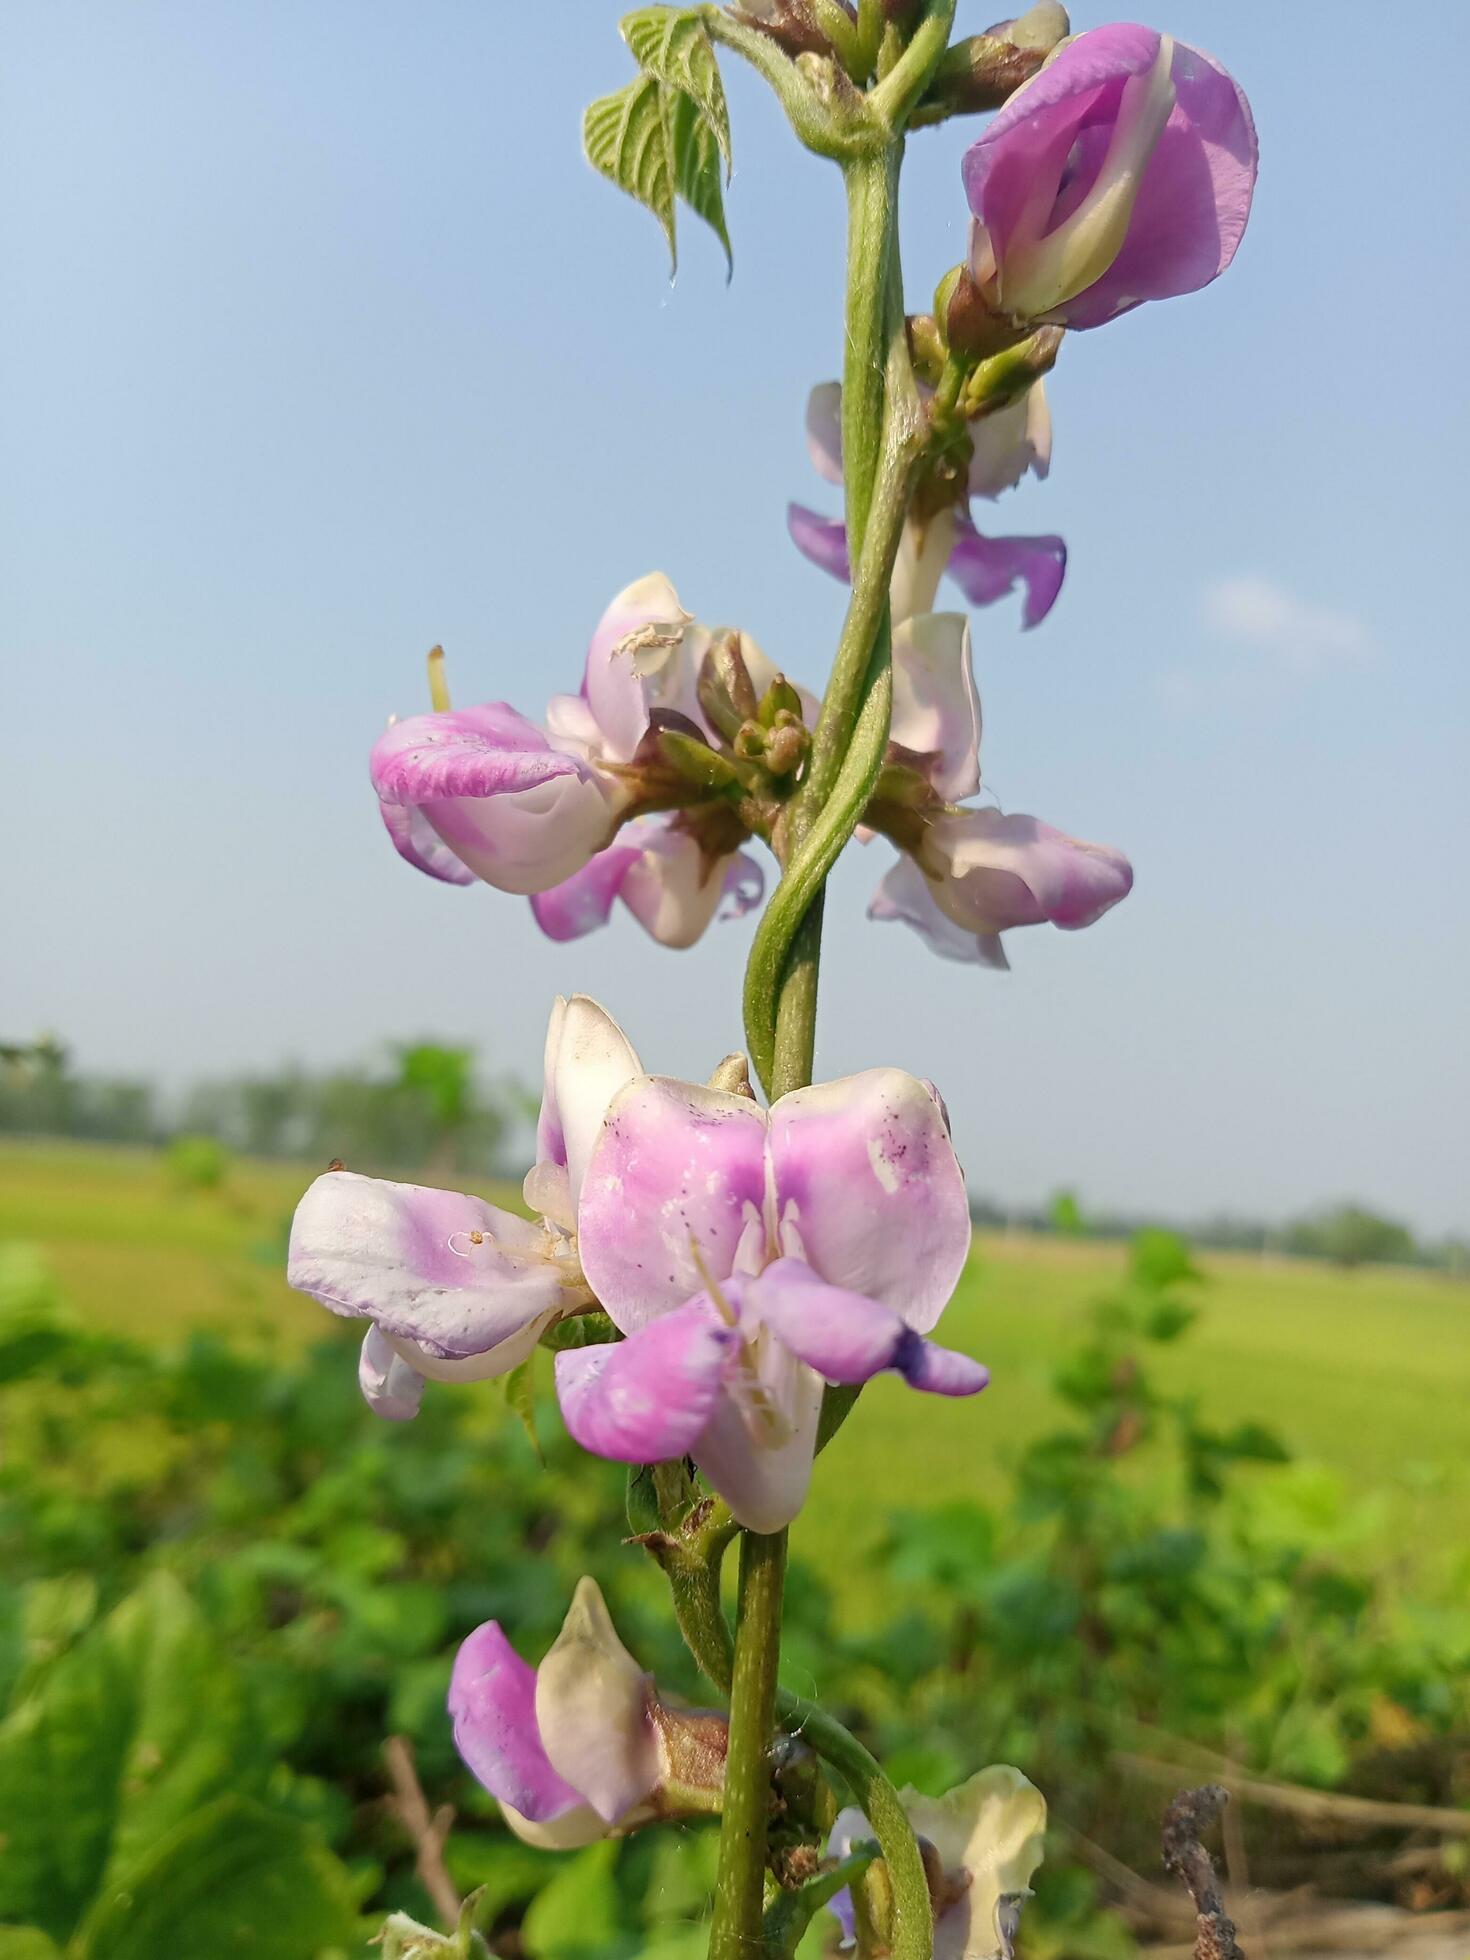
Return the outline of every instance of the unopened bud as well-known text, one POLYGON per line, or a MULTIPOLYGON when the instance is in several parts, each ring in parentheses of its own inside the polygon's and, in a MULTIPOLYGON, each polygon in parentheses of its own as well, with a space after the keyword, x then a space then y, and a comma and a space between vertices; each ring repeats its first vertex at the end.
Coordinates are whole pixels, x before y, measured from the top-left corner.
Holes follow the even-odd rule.
POLYGON ((775 726, 782 715, 800 722, 802 710, 801 696, 796 688, 782 675, 777 675, 761 698, 755 715, 762 727, 769 729, 775 726))
POLYGON ((732 738, 743 722, 757 716, 758 698, 745 661, 740 636, 737 632, 727 631, 716 635, 703 659, 697 681, 697 696, 702 710, 713 727, 727 739, 732 738))
POLYGON ((658 733, 658 748, 661 755, 680 779, 695 789, 710 794, 720 794, 730 789, 743 787, 740 775, 728 758, 702 740, 672 729, 661 729, 658 733))
POLYGON ((1061 327, 1047 326, 1035 331, 1021 341, 981 362, 968 377, 960 402, 961 413, 969 422, 1003 408, 1018 399, 1054 367, 1065 332, 1061 327))
POLYGON ((944 310, 939 316, 948 345, 955 352, 973 357, 987 358, 1006 349, 1025 337, 1026 328, 991 310, 968 266, 961 265, 941 283, 941 289, 949 288, 944 310))
POLYGON ((929 315, 910 316, 907 323, 911 356, 918 377, 932 386, 937 384, 946 359, 947 347, 936 317, 929 315))
POLYGON ((1042 66, 1048 55, 1067 35, 1071 27, 1065 9, 1053 0, 1045 0, 1015 20, 999 23, 985 33, 959 41, 947 51, 935 69, 930 85, 912 120, 915 126, 939 121, 954 115, 997 109, 1042 66))
POLYGON ((750 1080, 748 1058, 743 1052, 735 1051, 724 1057, 711 1074, 708 1084, 709 1088, 755 1100, 754 1091, 750 1080))
POLYGON ((794 772, 805 759, 810 747, 810 736, 803 723, 783 710, 766 738, 764 761, 769 774, 778 777, 784 777, 794 772))
POLYGON ((741 0, 732 10, 737 20, 762 32, 793 56, 808 52, 826 56, 832 53, 831 43, 818 25, 811 9, 801 0, 741 0))

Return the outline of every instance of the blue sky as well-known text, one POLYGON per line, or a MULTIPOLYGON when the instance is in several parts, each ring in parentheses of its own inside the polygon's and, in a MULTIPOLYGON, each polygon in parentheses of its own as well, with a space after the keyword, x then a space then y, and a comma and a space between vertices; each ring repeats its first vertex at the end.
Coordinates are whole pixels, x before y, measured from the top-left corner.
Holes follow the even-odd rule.
MULTIPOLYGON (((477 0, 9 1, 0 20, 0 738, 8 807, 0 1025, 11 1036, 55 1028, 89 1066, 182 1079, 290 1058, 326 1065, 420 1030, 475 1041, 491 1066, 533 1076, 551 994, 588 989, 620 1016, 654 1068, 701 1075, 735 1041, 746 926, 715 928, 693 954, 662 953, 628 920, 570 947, 540 940, 523 901, 432 886, 393 857, 365 784, 366 751, 388 713, 424 706, 423 650, 442 639, 457 699, 511 698, 529 712, 577 678, 587 635, 611 594, 658 565, 705 620, 742 625, 799 678, 821 681, 843 596, 785 542, 787 497, 827 506, 800 437, 806 388, 838 368, 842 199, 834 170, 799 151, 757 83, 727 63, 735 131, 734 278, 691 223, 673 287, 655 225, 581 163, 579 111, 633 72, 603 0, 515 7, 477 0)), ((1437 1231, 1467 1225, 1465 512, 1465 188, 1460 95, 1470 15, 1452 8, 1400 48, 1379 7, 1174 0, 1160 24, 1225 60, 1253 98, 1264 154, 1256 210, 1236 266, 1214 289, 1070 339, 1053 383, 1054 473, 1008 497, 993 528, 1065 533, 1073 558, 1052 619, 1022 637, 1014 601, 975 617, 987 775, 1004 804, 1130 851, 1136 893, 1092 932, 1015 934, 1009 979, 942 964, 902 929, 861 917, 887 847, 851 853, 834 889, 818 1066, 826 1075, 889 1060, 940 1081, 973 1186, 1018 1202, 1071 1182, 1095 1205, 1271 1214, 1356 1192, 1437 1231)), ((915 138, 906 174, 905 253, 911 307, 964 250, 963 124, 915 138)), ((961 0, 964 30, 991 15, 961 0)))

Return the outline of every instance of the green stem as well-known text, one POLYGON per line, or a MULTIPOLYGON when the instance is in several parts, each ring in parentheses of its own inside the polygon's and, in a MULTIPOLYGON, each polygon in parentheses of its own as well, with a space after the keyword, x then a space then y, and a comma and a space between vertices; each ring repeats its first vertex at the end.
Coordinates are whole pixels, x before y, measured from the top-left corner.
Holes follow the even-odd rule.
POLYGON ((869 106, 887 127, 900 132, 928 86, 935 68, 947 49, 956 11, 956 0, 929 0, 925 15, 892 68, 871 92, 869 106))
POLYGON ((778 97, 799 140, 812 152, 841 162, 872 151, 884 141, 881 128, 868 113, 865 99, 853 89, 842 99, 821 96, 798 65, 772 39, 737 20, 720 5, 705 4, 699 15, 711 39, 733 49, 762 74, 778 97))
POLYGON ((897 1790, 867 1749, 816 1704, 782 1690, 776 1701, 782 1727, 800 1736, 842 1776, 868 1820, 882 1852, 892 1899, 892 1925, 889 1933, 891 1960, 931 1960, 933 1945, 931 1905, 927 1879, 917 1842, 897 1790))
POLYGON ((764 1878, 770 1798, 769 1748, 775 1720, 778 1664, 787 1537, 785 1531, 767 1535, 746 1531, 741 1538, 740 1581, 723 1812, 709 1951, 710 1960, 749 1960, 763 1951, 764 1878))

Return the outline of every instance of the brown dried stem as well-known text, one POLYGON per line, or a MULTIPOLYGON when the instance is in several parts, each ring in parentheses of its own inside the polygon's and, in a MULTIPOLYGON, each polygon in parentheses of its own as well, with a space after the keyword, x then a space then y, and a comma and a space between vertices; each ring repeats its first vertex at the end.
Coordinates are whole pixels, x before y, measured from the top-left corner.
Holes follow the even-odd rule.
POLYGON ((445 1805, 431 1813, 416 1773, 411 1745, 405 1736, 394 1735, 386 1741, 383 1751, 393 1791, 389 1806, 414 1845, 416 1872, 444 1926, 453 1929, 461 1916, 462 1902, 444 1862, 442 1852, 455 1816, 451 1806, 445 1805))
POLYGON ((1218 1817, 1229 1800, 1228 1792, 1217 1784, 1179 1792, 1168 1807, 1163 1822, 1163 1861, 1166 1869, 1184 1884, 1194 1903, 1196 1918, 1195 1960, 1244 1960, 1233 1921, 1228 1916, 1213 1861, 1201 1842, 1202 1834, 1218 1817))

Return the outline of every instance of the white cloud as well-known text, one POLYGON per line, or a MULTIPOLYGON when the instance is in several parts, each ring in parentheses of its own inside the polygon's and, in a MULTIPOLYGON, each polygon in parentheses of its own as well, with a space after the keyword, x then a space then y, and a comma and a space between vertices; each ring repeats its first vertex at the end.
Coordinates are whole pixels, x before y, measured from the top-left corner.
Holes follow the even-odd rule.
POLYGON ((1311 674, 1342 665, 1360 666, 1370 660, 1375 649, 1372 635, 1364 621, 1350 613, 1303 599, 1271 579, 1260 574, 1243 574, 1211 582, 1202 594, 1203 621, 1217 636, 1276 661, 1298 674, 1311 674))

